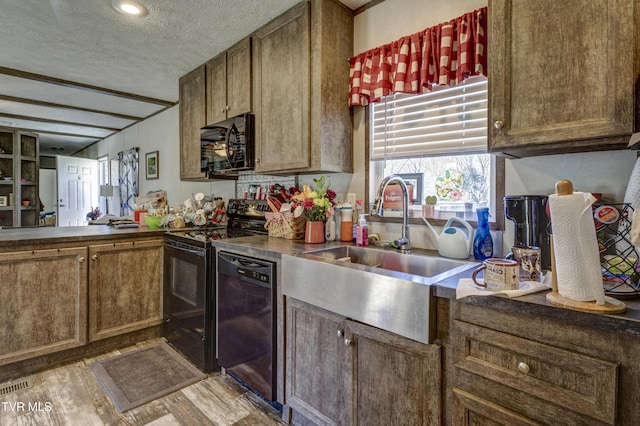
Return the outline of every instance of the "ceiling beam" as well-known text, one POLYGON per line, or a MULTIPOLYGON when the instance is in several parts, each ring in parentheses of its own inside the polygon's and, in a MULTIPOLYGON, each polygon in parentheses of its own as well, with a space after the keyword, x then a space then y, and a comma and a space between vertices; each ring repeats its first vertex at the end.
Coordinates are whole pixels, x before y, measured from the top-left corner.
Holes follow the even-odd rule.
MULTIPOLYGON (((40 134, 47 134, 61 136, 65 136, 83 138, 91 139, 97 141, 104 139, 104 137, 98 137, 94 135, 86 135, 73 133, 61 132, 57 132, 45 130, 37 129, 24 128, 20 128, 19 130, 29 132, 40 134)), ((109 136, 104 136, 107 137, 109 136)))
POLYGON ((141 121, 146 117, 133 116, 116 113, 105 111, 79 107, 68 105, 36 100, 3 95, 0 94, 0 100, 5 100, 5 101, 21 103, 53 108, 64 109, 87 112, 105 115, 117 118, 135 121, 141 121))
POLYGON ((3 74, 50 84, 66 87, 98 93, 110 96, 118 97, 142 102, 160 105, 165 107, 169 107, 177 104, 177 102, 168 101, 119 91, 81 83, 28 72, 4 67, 0 67, 0 74, 3 74))
POLYGON ((95 125, 78 122, 73 122, 57 120, 35 117, 12 114, 0 113, 0 117, 39 122, 54 124, 67 125, 90 128, 101 129, 112 131, 119 131, 122 129, 117 128, 95 125))

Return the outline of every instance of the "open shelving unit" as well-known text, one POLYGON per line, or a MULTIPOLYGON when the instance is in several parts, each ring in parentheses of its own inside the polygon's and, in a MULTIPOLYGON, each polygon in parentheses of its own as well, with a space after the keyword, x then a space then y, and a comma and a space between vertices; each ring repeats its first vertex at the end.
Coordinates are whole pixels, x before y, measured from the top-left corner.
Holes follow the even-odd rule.
POLYGON ((38 226, 39 222, 39 146, 37 134, 9 128, 0 128, 0 170, 2 174, 0 181, 0 227, 38 226))

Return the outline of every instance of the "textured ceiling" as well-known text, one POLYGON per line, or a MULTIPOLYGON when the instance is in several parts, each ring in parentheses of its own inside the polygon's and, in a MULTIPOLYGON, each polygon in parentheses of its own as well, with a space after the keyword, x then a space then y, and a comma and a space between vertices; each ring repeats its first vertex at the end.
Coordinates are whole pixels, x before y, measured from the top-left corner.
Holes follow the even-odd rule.
MULTIPOLYGON (((41 131, 41 154, 46 154, 51 146, 64 147, 63 154, 70 155, 85 146, 164 108, 178 100, 178 78, 229 47, 294 5, 300 0, 138 0, 150 11, 146 17, 138 18, 124 16, 111 6, 111 0, 0 0, 2 21, 0 31, 0 125, 41 131), (84 88, 70 88, 66 81, 84 84, 161 100, 168 103, 150 103, 116 97, 84 88), (2 70, 15 70, 35 74, 35 79, 17 75, 1 75, 2 70), (42 80, 39 75, 65 80, 54 85, 42 80), (85 110, 68 109, 68 105, 85 110)), ((370 0, 343 0, 349 8, 356 9, 370 0)))

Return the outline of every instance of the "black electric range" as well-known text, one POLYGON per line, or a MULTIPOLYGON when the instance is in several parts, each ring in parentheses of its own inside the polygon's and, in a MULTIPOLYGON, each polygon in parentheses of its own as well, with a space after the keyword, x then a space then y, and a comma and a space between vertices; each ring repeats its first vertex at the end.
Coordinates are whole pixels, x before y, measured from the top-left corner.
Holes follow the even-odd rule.
POLYGON ((252 235, 266 234, 264 213, 269 210, 265 200, 229 200, 227 212, 227 226, 219 225, 188 229, 171 230, 165 234, 164 252, 163 297, 164 337, 203 371, 207 372, 219 369, 216 359, 216 282, 215 251, 213 245, 215 241, 252 235))
POLYGON ((230 238, 252 235, 265 235, 269 233, 264 226, 266 222, 265 215, 270 209, 265 200, 230 199, 227 209, 227 218, 228 222, 227 229, 230 238))

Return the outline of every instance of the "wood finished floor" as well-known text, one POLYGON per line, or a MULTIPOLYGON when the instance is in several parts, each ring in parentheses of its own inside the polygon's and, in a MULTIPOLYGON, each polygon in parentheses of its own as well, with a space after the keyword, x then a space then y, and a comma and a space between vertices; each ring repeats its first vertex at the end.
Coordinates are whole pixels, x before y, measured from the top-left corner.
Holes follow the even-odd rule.
POLYGON ((154 426, 177 425, 193 426, 216 425, 284 425, 278 412, 239 384, 231 377, 213 373, 204 380, 144 405, 124 413, 119 413, 96 378, 89 365, 94 361, 141 348, 158 342, 154 340, 120 350, 33 375, 33 386, 27 389, 0 396, 0 425, 22 426, 29 425, 74 425, 82 426, 97 425, 150 425, 154 426), (24 408, 20 409, 19 403, 24 403, 24 408))

